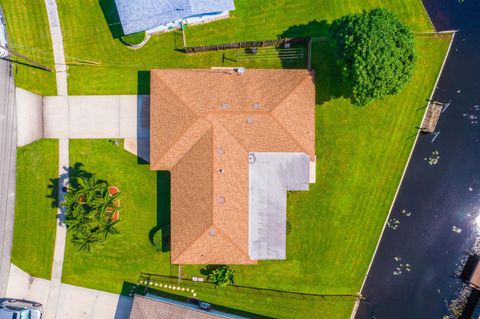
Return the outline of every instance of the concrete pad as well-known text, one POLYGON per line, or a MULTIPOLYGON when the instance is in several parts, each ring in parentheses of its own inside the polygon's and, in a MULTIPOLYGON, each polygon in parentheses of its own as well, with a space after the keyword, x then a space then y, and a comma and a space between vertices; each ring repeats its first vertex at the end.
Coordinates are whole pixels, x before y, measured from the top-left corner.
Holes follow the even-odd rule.
POLYGON ((65 284, 55 284, 51 281, 30 276, 25 272, 13 264, 11 264, 11 268, 6 297, 21 299, 26 299, 38 302, 44 306, 45 319, 60 318, 91 319, 128 319, 133 302, 133 298, 91 289, 84 288, 65 284), (58 295, 58 302, 50 303, 48 299, 58 295))
POLYGON ((133 301, 133 298, 118 295, 80 287, 65 284, 61 284, 60 293, 61 296, 57 311, 57 318, 93 319, 99 318, 106 319, 114 318, 117 319, 128 319, 133 301))
POLYGON ((43 98, 43 122, 44 126, 43 133, 45 138, 69 138, 68 111, 68 97, 62 96, 47 96, 43 98))
POLYGON ((280 259, 286 259, 286 219, 287 191, 292 190, 298 191, 309 189, 309 170, 310 160, 307 154, 303 153, 263 152, 250 152, 249 157, 249 246, 249 255, 251 259, 259 260, 280 259))
POLYGON ((15 90, 15 98, 17 121, 17 146, 21 146, 26 145, 43 137, 43 97, 23 89, 17 87, 15 90))
POLYGON ((137 102, 138 98, 134 95, 127 95, 125 96, 119 96, 119 137, 128 138, 135 138, 137 135, 137 102))
POLYGON ((150 106, 150 95, 96 95, 94 96, 71 96, 67 97, 55 96, 48 96, 43 98, 43 106, 44 137, 55 138, 148 138, 150 134, 149 110, 150 106))
POLYGON ((70 138, 116 138, 120 137, 119 132, 119 96, 70 96, 69 101, 69 110, 70 138))
POLYGON ((11 264, 6 296, 9 298, 26 299, 38 302, 45 306, 47 305, 48 296, 48 292, 50 287, 50 281, 48 280, 33 277, 28 274, 15 265, 11 264))

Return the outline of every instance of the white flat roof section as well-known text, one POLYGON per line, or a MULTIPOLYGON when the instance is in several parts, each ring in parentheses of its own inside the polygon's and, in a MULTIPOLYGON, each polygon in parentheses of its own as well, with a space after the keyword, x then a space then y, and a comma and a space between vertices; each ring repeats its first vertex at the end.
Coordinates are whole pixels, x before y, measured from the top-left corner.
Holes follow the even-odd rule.
POLYGON ((256 152, 249 154, 249 255, 251 259, 260 260, 286 259, 286 192, 296 190, 309 190, 310 157, 304 153, 284 153, 256 152))

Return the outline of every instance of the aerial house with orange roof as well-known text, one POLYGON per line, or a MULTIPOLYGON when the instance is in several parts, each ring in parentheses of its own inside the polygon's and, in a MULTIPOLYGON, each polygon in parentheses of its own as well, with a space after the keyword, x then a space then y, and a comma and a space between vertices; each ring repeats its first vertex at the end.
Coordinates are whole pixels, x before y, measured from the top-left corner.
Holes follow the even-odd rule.
POLYGON ((308 70, 274 70, 252 69, 239 71, 234 69, 196 69, 184 70, 151 70, 150 135, 150 164, 152 170, 168 170, 171 174, 171 262, 175 264, 252 264, 259 260, 286 258, 286 196, 288 190, 308 190, 310 182, 315 182, 315 89, 313 75, 308 70))

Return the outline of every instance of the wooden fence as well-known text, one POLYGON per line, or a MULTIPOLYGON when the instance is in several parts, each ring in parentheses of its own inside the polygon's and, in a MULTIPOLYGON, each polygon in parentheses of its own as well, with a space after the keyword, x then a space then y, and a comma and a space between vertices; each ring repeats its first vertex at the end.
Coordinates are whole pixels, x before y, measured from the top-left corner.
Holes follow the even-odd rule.
POLYGON ((210 45, 202 46, 186 47, 185 50, 186 53, 194 53, 210 51, 214 51, 230 49, 246 48, 267 47, 272 47, 280 45, 289 44, 294 44, 301 43, 306 44, 309 40, 309 38, 281 38, 281 39, 258 41, 238 42, 224 44, 210 45))

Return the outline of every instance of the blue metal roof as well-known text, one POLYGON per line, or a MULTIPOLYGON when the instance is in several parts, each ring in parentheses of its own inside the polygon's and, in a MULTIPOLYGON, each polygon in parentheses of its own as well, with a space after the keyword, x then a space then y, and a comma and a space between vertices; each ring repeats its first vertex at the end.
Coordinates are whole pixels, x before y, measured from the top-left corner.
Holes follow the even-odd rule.
POLYGON ((235 9, 233 0, 115 0, 116 5, 124 34, 129 34, 147 30, 177 20, 189 17, 195 15, 234 10, 235 9))

